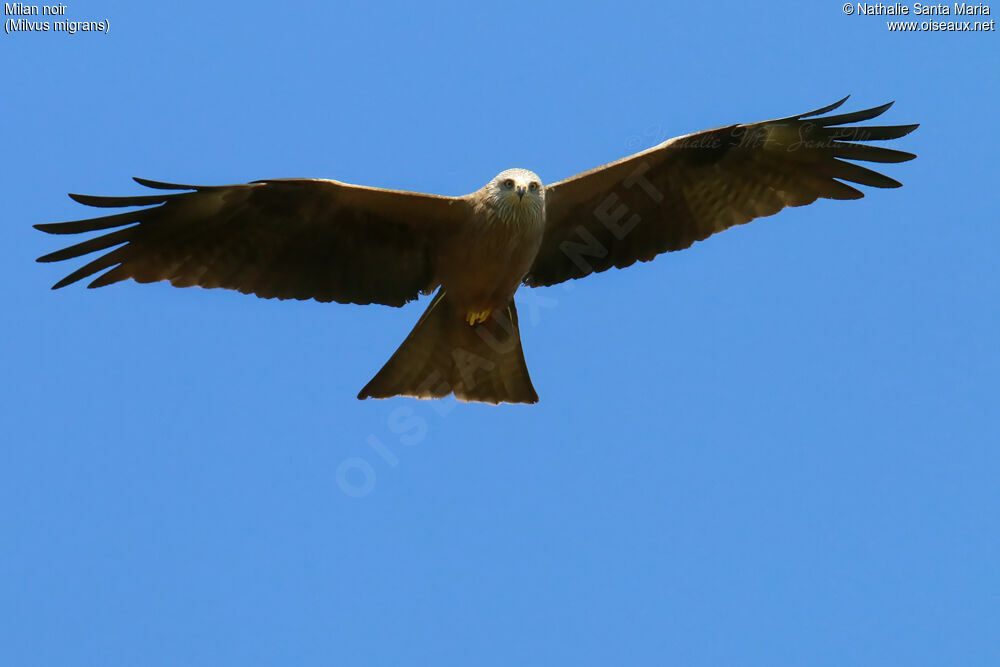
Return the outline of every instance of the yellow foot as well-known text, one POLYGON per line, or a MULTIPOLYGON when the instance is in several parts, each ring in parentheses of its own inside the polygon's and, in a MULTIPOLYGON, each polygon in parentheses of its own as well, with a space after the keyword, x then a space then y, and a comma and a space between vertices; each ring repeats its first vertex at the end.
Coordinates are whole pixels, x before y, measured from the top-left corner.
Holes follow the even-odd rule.
POLYGON ((486 311, 472 312, 467 312, 466 319, 467 323, 471 326, 485 322, 493 312, 490 310, 484 310, 486 311))

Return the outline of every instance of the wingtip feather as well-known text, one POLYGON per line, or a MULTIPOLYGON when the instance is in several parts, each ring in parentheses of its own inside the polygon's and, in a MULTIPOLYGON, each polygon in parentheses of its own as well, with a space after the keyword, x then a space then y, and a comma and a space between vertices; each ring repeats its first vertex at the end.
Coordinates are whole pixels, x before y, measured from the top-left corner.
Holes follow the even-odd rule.
POLYGON ((797 118, 805 118, 820 115, 834 110, 842 106, 850 97, 850 93, 848 95, 837 101, 831 104, 812 111, 797 115, 797 118))
POLYGON ((867 109, 830 116, 823 117, 816 120, 826 127, 868 120, 875 118, 881 115, 893 105, 893 101, 885 104, 867 109))
POLYGON ((197 190, 198 186, 183 184, 179 184, 164 182, 133 176, 132 179, 137 183, 148 188, 166 190, 197 190))

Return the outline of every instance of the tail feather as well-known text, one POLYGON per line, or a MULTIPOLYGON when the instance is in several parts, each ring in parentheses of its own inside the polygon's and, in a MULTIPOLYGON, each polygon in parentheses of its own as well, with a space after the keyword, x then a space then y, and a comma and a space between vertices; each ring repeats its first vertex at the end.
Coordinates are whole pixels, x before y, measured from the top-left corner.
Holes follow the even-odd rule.
POLYGON ((536 403, 538 397, 532 385, 523 356, 516 310, 513 300, 504 308, 498 310, 484 323, 472 327, 465 322, 463 315, 440 290, 406 339, 379 372, 359 393, 358 398, 384 398, 399 395, 421 398, 440 398, 452 393, 460 400, 494 403, 536 403))

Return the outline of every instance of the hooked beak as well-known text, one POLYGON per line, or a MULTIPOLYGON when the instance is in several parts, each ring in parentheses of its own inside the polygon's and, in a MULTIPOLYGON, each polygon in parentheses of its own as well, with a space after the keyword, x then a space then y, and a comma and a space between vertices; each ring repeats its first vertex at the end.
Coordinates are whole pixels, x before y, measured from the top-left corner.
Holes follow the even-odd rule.
POLYGON ((527 189, 523 186, 518 186, 515 190, 517 195, 520 201, 523 197, 527 189))

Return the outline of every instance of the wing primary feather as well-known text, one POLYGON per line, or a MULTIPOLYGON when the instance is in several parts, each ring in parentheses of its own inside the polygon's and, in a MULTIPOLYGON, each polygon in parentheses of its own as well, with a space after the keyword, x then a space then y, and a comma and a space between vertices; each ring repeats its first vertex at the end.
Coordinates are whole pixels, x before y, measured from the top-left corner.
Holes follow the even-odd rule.
POLYGON ((909 124, 911 125, 881 126, 837 127, 828 129, 830 138, 839 141, 865 141, 897 139, 908 134, 917 128, 920 124, 909 124))
POLYGON ((172 199, 184 196, 184 194, 135 196, 115 197, 105 196, 85 195, 70 193, 68 196, 79 203, 94 207, 105 208, 136 206, 145 206, 164 203, 172 199))
POLYGON ((104 269, 120 263, 123 260, 127 246, 120 248, 99 257, 68 275, 58 282, 53 285, 52 289, 58 289, 64 287, 90 275, 104 269))
POLYGON ((835 179, 831 179, 825 186, 822 196, 827 199, 842 200, 852 200, 864 198, 864 193, 847 184, 835 179))
POLYGON ((882 114, 891 107, 895 103, 891 101, 883 105, 863 110, 815 119, 824 126, 842 125, 842 124, 869 120, 882 114))
POLYGON ((158 181, 137 177, 132 177, 135 182, 146 187, 154 189, 171 190, 198 190, 211 189, 212 186, 198 186, 183 184, 178 184, 158 181))
POLYGON ((77 257, 114 246, 129 241, 134 234, 133 228, 126 228, 70 246, 38 258, 37 262, 54 262, 77 257))
POLYGON ((122 264, 102 274, 86 286, 91 289, 102 287, 124 280, 130 277, 126 266, 122 264))
POLYGON ((780 120, 791 120, 811 117, 827 113, 836 109, 843 105, 850 97, 850 95, 848 95, 843 98, 831 104, 815 110, 786 118, 780 120))
POLYGON ((907 152, 869 145, 840 142, 834 142, 833 156, 841 158, 882 163, 898 163, 914 159, 917 155, 907 152))
POLYGON ((82 220, 53 223, 42 223, 33 225, 34 228, 47 233, 61 235, 82 233, 118 227, 140 221, 140 216, 145 216, 156 209, 135 210, 109 216, 105 216, 82 220))
POLYGON ((901 183, 889 177, 862 166, 853 163, 835 159, 833 163, 836 167, 830 172, 832 177, 874 187, 885 188, 894 188, 901 187, 901 183))

